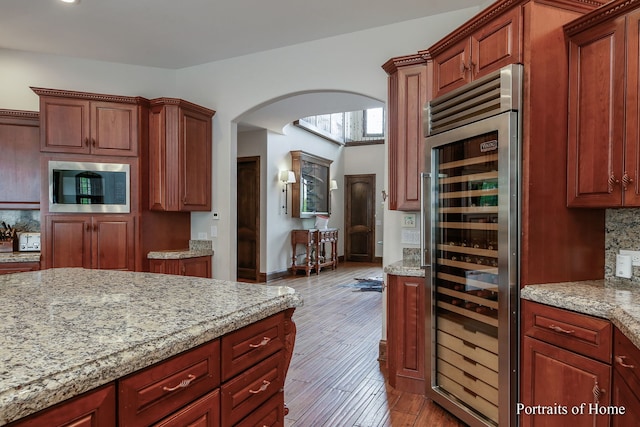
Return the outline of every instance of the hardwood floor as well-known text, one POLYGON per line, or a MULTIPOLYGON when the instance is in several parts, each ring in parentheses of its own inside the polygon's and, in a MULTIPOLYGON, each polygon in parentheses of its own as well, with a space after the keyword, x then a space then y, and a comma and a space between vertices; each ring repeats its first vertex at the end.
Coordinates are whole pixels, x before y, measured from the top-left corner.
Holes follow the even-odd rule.
POLYGON ((404 427, 426 427, 435 426, 450 427, 465 426, 461 422, 425 397, 401 392, 392 388, 385 382, 384 363, 378 363, 379 345, 382 334, 382 294, 378 292, 364 292, 340 285, 354 283, 356 278, 384 276, 380 265, 356 263, 342 263, 336 271, 322 271, 320 275, 299 276, 268 282, 274 284, 290 286, 300 292, 304 300, 304 306, 297 309, 294 316, 297 327, 297 337, 292 360, 285 387, 285 399, 290 410, 284 424, 289 427, 341 427, 376 427, 381 426, 404 427))

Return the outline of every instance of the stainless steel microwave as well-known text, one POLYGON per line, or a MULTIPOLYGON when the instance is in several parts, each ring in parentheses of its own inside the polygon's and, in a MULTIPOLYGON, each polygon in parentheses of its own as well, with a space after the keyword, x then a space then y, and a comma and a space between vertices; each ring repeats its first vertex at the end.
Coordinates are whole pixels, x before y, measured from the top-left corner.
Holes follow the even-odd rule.
POLYGON ((88 213, 130 213, 130 164, 55 161, 51 160, 48 164, 49 190, 49 212, 88 213))

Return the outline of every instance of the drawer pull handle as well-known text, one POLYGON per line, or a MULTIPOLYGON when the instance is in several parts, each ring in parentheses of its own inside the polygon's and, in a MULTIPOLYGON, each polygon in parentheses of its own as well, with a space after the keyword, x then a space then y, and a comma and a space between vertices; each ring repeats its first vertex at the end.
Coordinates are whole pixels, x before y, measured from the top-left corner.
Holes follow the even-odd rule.
POLYGON ((271 340, 269 337, 263 337, 262 341, 258 344, 249 344, 249 347, 253 348, 257 348, 266 346, 271 340))
POLYGON ((596 378, 595 383, 592 391, 594 398, 594 403, 599 403, 600 399, 600 397, 606 393, 606 390, 599 387, 597 379, 596 378))
POLYGON ((263 380, 263 382, 261 386, 258 390, 249 390, 249 393, 254 394, 256 394, 264 392, 268 387, 272 383, 266 380, 263 380))
POLYGON ((624 363, 624 361, 626 358, 626 356, 615 356, 616 363, 625 368, 626 368, 634 369, 635 367, 636 366, 632 365, 624 363))
POLYGON ((171 392, 179 389, 188 387, 191 383, 196 377, 195 375, 189 374, 187 379, 182 380, 179 384, 175 386, 170 388, 165 386, 163 389, 164 391, 171 392))
POLYGON ((576 332, 573 330, 566 330, 558 326, 552 324, 552 325, 549 326, 549 328, 556 332, 558 332, 568 334, 573 334, 576 332))

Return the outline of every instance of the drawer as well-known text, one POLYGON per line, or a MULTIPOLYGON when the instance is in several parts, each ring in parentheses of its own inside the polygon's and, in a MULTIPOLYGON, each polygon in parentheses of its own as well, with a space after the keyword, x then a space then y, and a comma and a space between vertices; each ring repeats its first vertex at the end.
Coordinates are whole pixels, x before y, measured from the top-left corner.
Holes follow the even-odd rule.
POLYGON ((613 363, 614 369, 623 377, 638 399, 640 399, 640 350, 618 329, 614 328, 613 363))
POLYGON ((217 388, 216 390, 208 394, 155 425, 154 423, 154 427, 178 427, 189 426, 212 427, 220 427, 220 392, 217 388))
POLYGON ((284 386, 285 372, 285 357, 284 352, 280 351, 225 384, 221 388, 222 426, 232 426, 247 416, 276 394, 281 392, 284 386))
POLYGON ((279 392, 270 399, 240 422, 235 427, 284 427, 284 392, 279 392))
POLYGON ((280 350, 284 347, 284 314, 280 313, 270 317, 222 337, 221 350, 222 348, 222 378, 224 382, 242 372, 280 350))
POLYGON ((119 380, 119 426, 149 425, 171 414, 184 406, 216 388, 220 385, 220 340, 215 340, 119 380))
POLYGON ((524 299, 521 304, 523 319, 523 334, 574 352, 597 359, 606 363, 611 363, 612 336, 612 324, 607 320, 529 301, 524 299))

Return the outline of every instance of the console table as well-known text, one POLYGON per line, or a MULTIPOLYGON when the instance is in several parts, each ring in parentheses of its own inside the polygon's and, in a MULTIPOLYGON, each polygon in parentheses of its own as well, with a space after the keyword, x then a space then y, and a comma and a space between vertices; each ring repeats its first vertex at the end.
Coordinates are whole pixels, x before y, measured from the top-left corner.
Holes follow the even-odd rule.
POLYGON ((324 229, 292 230, 291 235, 291 241, 293 254, 292 259, 292 273, 296 274, 298 270, 304 270, 307 276, 310 276, 310 272, 315 269, 316 274, 319 274, 321 268, 331 266, 332 270, 337 268, 338 262, 337 251, 338 233, 338 229, 332 228, 324 229), (298 245, 303 245, 305 249, 305 258, 303 264, 297 264, 297 255, 296 251, 298 245), (330 252, 328 256, 325 247, 326 243, 330 245, 330 252))

